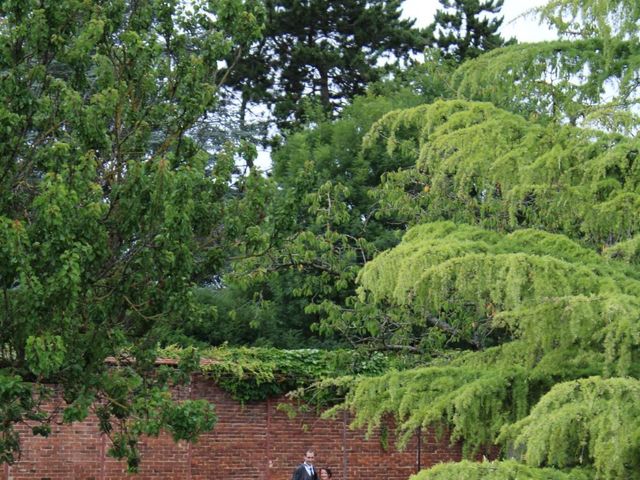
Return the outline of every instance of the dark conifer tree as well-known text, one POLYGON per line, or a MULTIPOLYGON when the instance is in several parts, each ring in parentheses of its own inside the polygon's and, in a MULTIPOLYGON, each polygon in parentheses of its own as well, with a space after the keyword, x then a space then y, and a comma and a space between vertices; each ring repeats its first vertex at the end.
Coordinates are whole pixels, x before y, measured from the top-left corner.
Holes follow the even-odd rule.
POLYGON ((427 43, 426 36, 413 26, 414 20, 400 19, 402 2, 398 0, 267 0, 264 37, 238 59, 238 66, 229 81, 241 94, 241 124, 244 120, 247 107, 252 103, 266 103, 270 105, 280 128, 292 128, 312 116, 314 109, 329 115, 337 110, 356 95, 363 94, 368 84, 381 78, 390 63, 408 60, 410 52, 420 52, 427 43))
POLYGON ((429 27, 434 36, 432 45, 442 50, 445 57, 460 63, 468 59, 474 58, 487 51, 506 45, 515 43, 515 38, 507 41, 497 32, 503 21, 503 17, 498 17, 505 0, 440 0, 443 9, 437 10, 433 24, 429 27))

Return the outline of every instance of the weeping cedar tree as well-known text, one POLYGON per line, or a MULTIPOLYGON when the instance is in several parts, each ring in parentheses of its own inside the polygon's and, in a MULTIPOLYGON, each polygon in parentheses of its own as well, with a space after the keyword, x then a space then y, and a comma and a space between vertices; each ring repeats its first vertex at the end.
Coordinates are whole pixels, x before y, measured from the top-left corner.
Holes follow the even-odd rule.
MULTIPOLYGON (((635 238, 609 246, 602 255, 569 239, 565 235, 520 228, 509 234, 451 222, 422 223, 407 232, 401 244, 370 261, 359 273, 360 300, 370 313, 374 304, 379 315, 402 321, 411 332, 422 331, 421 338, 432 345, 440 342, 441 355, 431 366, 359 381, 347 397, 345 406, 355 411, 354 425, 375 428, 386 414, 393 414, 398 421, 402 444, 420 427, 447 427, 453 441, 462 441, 467 456, 495 443, 503 444, 506 452, 533 468, 542 466, 558 468, 588 467, 590 478, 640 478, 637 452, 640 428, 636 411, 640 389, 640 279, 636 266, 620 260, 635 238)), ((469 465, 459 465, 457 478, 464 478, 469 465)), ((385 326, 382 320, 372 325, 372 335, 385 326)), ((418 478, 441 478, 428 473, 418 478)), ((546 478, 543 471, 533 478, 546 478)), ((506 470, 499 478, 509 478, 506 470)))
POLYGON ((552 1, 544 11, 553 22, 577 33, 585 21, 583 36, 572 45, 563 38, 552 51, 548 44, 510 47, 464 64, 457 73, 470 93, 490 96, 509 110, 528 113, 527 118, 491 104, 456 100, 389 113, 373 126, 363 144, 366 155, 413 158, 416 167, 388 175, 377 197, 386 203, 380 214, 399 215, 419 224, 407 231, 401 243, 367 263, 359 274, 359 297, 353 300, 356 313, 336 319, 344 328, 367 330, 372 336, 391 335, 397 343, 418 337, 435 355, 428 366, 355 381, 342 407, 355 411, 355 425, 374 429, 387 414, 396 417, 402 445, 421 427, 434 427, 462 443, 469 457, 492 445, 500 444, 506 461, 444 464, 414 475, 413 480, 462 479, 639 479, 640 422, 637 409, 640 398, 640 278, 638 271, 640 201, 637 184, 639 139, 629 133, 638 127, 633 107, 638 100, 637 25, 639 13, 635 2, 552 1), (536 92, 547 69, 532 70, 530 79, 517 66, 508 80, 487 84, 498 71, 508 71, 507 59, 530 58, 535 66, 545 58, 552 58, 561 73, 551 79, 547 95, 555 108, 535 110, 536 92), (620 88, 610 96, 596 82, 614 81, 620 88), (576 68, 581 63, 583 76, 562 72, 576 68), (407 179, 422 185, 421 189, 407 189, 407 179), (593 50, 610 59, 601 63, 593 50), (490 72, 475 71, 490 64, 490 72), (581 110, 581 122, 571 113, 581 110))
POLYGON ((230 75, 230 83, 240 94, 240 123, 245 124, 246 110, 253 103, 265 103, 272 107, 277 125, 283 130, 296 129, 310 117, 315 118, 314 108, 330 116, 355 96, 364 93, 367 84, 378 80, 390 66, 381 66, 382 60, 392 62, 410 61, 410 53, 420 53, 426 44, 426 36, 413 26, 414 20, 400 19, 402 2, 398 0, 349 1, 319 0, 269 0, 265 2, 266 14, 264 34, 248 51, 236 51, 229 58, 229 63, 236 62, 238 66, 230 75))
POLYGON ((127 459, 130 470, 135 470, 139 461, 135 440, 141 434, 157 435, 164 428, 176 438, 191 440, 216 422, 213 406, 203 401, 173 402, 166 385, 188 379, 188 369, 198 367, 197 358, 188 355, 176 371, 154 370, 155 346, 160 334, 187 317, 201 317, 208 314, 192 302, 192 286, 218 268, 223 259, 222 204, 232 166, 232 155, 221 155, 215 162, 187 135, 192 126, 215 106, 218 87, 224 78, 215 66, 236 44, 251 40, 258 32, 251 2, 236 0, 214 2, 112 1, 63 0, 54 2, 5 1, 0 4, 0 89, 4 101, 0 109, 0 287, 2 294, 0 313, 0 461, 13 462, 20 448, 15 425, 26 422, 36 433, 46 435, 57 411, 43 410, 52 393, 46 384, 59 384, 67 404, 61 413, 65 423, 82 419, 93 409, 100 421, 100 429, 112 438, 111 455, 127 459), (109 368, 104 361, 109 355, 120 367, 109 368))

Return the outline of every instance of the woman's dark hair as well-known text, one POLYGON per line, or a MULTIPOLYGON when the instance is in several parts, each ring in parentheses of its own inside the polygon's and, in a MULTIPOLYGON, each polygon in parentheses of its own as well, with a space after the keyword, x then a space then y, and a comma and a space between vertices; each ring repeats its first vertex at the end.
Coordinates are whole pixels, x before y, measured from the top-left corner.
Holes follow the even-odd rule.
POLYGON ((332 472, 330 468, 326 467, 321 467, 320 469, 320 473, 323 470, 325 470, 331 479, 332 477, 332 472))

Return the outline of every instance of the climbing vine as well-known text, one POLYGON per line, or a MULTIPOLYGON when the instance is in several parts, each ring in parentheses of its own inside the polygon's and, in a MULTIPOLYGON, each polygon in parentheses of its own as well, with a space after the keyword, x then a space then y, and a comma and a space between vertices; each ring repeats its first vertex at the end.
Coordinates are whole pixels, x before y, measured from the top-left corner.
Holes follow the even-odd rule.
POLYGON ((355 350, 326 350, 312 349, 286 350, 271 348, 243 347, 221 347, 199 350, 168 347, 159 352, 162 357, 177 359, 183 359, 187 356, 196 354, 200 364, 199 371, 205 376, 214 380, 217 385, 241 402, 258 401, 298 391, 297 397, 321 405, 334 403, 342 397, 335 392, 346 392, 345 385, 328 381, 323 385, 323 381, 334 379, 345 379, 380 374, 391 366, 394 361, 381 353, 365 354, 355 350), (322 383, 324 388, 317 388, 322 383))

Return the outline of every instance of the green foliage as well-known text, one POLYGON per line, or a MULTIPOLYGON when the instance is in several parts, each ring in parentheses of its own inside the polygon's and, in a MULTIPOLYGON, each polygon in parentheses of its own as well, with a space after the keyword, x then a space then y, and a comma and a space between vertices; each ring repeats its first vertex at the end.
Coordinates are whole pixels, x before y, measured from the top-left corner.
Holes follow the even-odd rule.
MULTIPOLYGON (((567 412, 557 412, 551 407, 535 417, 526 417, 533 405, 542 406, 556 382, 594 375, 638 377, 638 329, 640 285, 637 272, 619 258, 633 263, 636 231, 629 216, 635 200, 633 165, 635 139, 566 127, 540 125, 487 105, 454 101, 390 113, 374 126, 363 144, 366 154, 405 158, 418 160, 416 169, 427 186, 401 214, 419 221, 442 218, 482 225, 493 230, 448 221, 422 224, 409 230, 399 245, 369 261, 359 273, 359 305, 368 305, 377 317, 378 330, 371 329, 368 316, 348 317, 366 327, 372 335, 384 335, 386 317, 405 324, 399 331, 419 337, 433 350, 434 331, 440 332, 440 351, 455 347, 480 351, 434 362, 433 366, 361 380, 349 392, 342 407, 355 411, 354 425, 374 428, 389 413, 398 420, 401 446, 420 427, 438 427, 454 441, 463 440, 467 456, 508 437, 501 433, 531 422, 531 434, 521 436, 514 451, 538 452, 523 456, 528 465, 561 467, 591 465, 604 478, 626 478, 634 465, 604 454, 597 459, 586 451, 589 436, 635 445, 635 439, 614 435, 611 431, 580 434, 568 412, 576 408, 576 417, 585 418, 578 401, 567 400, 567 412), (563 235, 522 228, 529 226, 559 231, 592 244, 612 243, 619 239, 630 239, 607 248, 603 256, 563 235), (552 409, 559 420, 554 424, 549 417, 552 409)), ((396 183, 394 196, 382 190, 398 206, 412 194, 396 183)), ((632 408, 629 419, 594 420, 593 424, 629 424, 633 433, 632 408)), ((444 473, 466 472, 464 464, 444 473)), ((497 470, 495 478, 508 478, 508 473, 497 470)), ((607 397, 598 390, 593 398, 607 397)), ((616 448, 599 444, 598 449, 616 448)))
POLYGON ((491 370, 484 373, 476 368, 427 367, 400 372, 391 372, 379 377, 360 380, 348 394, 346 403, 356 411, 353 426, 360 427, 367 426, 369 433, 379 426, 385 415, 392 414, 399 422, 400 435, 397 446, 403 447, 419 427, 452 425, 450 433, 452 442, 464 439, 467 453, 491 444, 505 423, 516 420, 515 416, 509 417, 505 412, 527 411, 529 395, 527 380, 523 369, 506 370, 498 372, 491 370))
MULTIPOLYGON (((640 344, 640 282, 635 271, 623 263, 611 261, 561 235, 523 229, 507 234, 446 221, 417 226, 409 230, 399 245, 368 262, 359 274, 360 301, 383 312, 403 309, 407 329, 433 339, 432 331, 443 333, 441 350, 453 347, 477 350, 451 357, 451 353, 425 367, 359 380, 349 391, 341 407, 354 411, 354 426, 376 428, 384 417, 391 414, 398 422, 400 447, 411 438, 418 427, 435 427, 448 434, 452 442, 462 441, 467 456, 506 439, 500 432, 531 422, 532 432, 543 431, 551 435, 573 435, 577 430, 569 428, 569 419, 557 430, 549 420, 550 407, 528 420, 523 420, 535 404, 532 414, 545 404, 545 395, 552 395, 557 382, 593 375, 611 377, 640 376, 638 352, 640 344)), ((552 443, 523 435, 514 448, 536 450, 535 442, 548 447, 547 454, 565 455, 565 462, 524 456, 526 463, 537 466, 552 465, 560 468, 593 464, 598 471, 617 469, 606 478, 620 478, 620 468, 607 461, 605 467, 598 466, 595 458, 578 462, 578 450, 559 450, 558 444, 577 449, 582 439, 556 438, 552 443)), ((635 445, 634 440, 614 436, 615 441, 635 445)), ((579 408, 567 399, 567 408, 579 408)), ((602 438, 611 439, 611 432, 602 434, 602 438)), ((558 411, 558 418, 569 418, 558 411)))
POLYGON ((367 428, 370 433, 381 424, 382 419, 391 414, 398 422, 398 447, 403 448, 419 427, 433 427, 442 434, 448 435, 452 443, 462 441, 467 457, 479 452, 489 454, 485 449, 496 443, 503 428, 524 417, 555 381, 601 373, 602 353, 582 351, 580 345, 547 351, 533 351, 526 340, 520 340, 479 352, 470 352, 453 359, 434 361, 434 365, 401 371, 390 371, 381 376, 357 380, 347 393, 344 403, 333 408, 328 415, 346 407, 354 413, 353 426, 367 428))
POLYGON ((536 466, 544 465, 561 468, 592 464, 597 478, 608 479, 626 478, 631 480, 640 478, 638 443, 640 439, 639 406, 640 384, 636 378, 611 378, 592 377, 574 381, 556 384, 532 410, 530 415, 506 429, 502 436, 513 442, 514 447, 528 464, 536 466))
POLYGON ((114 451, 129 457, 131 469, 137 467, 136 436, 146 428, 135 426, 154 415, 179 438, 186 438, 214 424, 205 405, 175 406, 165 392, 172 375, 146 379, 154 368, 157 341, 187 318, 206 318, 207 314, 193 299, 192 288, 219 270, 226 259, 225 246, 237 238, 227 236, 224 204, 234 203, 229 194, 234 153, 226 151, 212 158, 190 135, 191 129, 215 107, 222 76, 216 65, 237 44, 252 40, 258 32, 252 3, 239 0, 180 2, 63 0, 56 2, 2 2, 0 13, 0 94, 5 100, 0 108, 0 218, 0 364, 4 411, 0 454, 3 461, 12 461, 19 446, 13 426, 32 419, 35 433, 45 434, 53 417, 42 418, 39 400, 47 395, 42 384, 60 383, 68 405, 61 414, 67 422, 84 419, 95 400, 102 404, 101 430, 109 432, 122 441, 114 451), (112 355, 122 368, 110 368, 104 360, 112 355))
POLYGON ((502 455, 516 461, 441 466, 420 474, 423 478, 635 478, 638 439, 634 391, 638 377, 640 278, 636 270, 639 206, 637 190, 638 8, 627 1, 616 2, 557 0, 541 10, 541 16, 558 26, 562 40, 538 45, 508 46, 464 63, 452 74, 451 65, 432 53, 431 68, 444 64, 447 77, 433 75, 442 96, 460 98, 391 111, 372 125, 350 164, 353 177, 362 180, 375 171, 369 215, 358 209, 357 186, 342 180, 340 149, 334 149, 332 130, 317 124, 312 131, 291 137, 292 154, 277 166, 276 173, 310 195, 297 194, 285 210, 296 213, 298 248, 279 258, 281 266, 329 265, 333 268, 350 264, 330 261, 350 251, 335 232, 369 240, 362 252, 362 269, 347 270, 359 283, 358 296, 324 297, 344 277, 327 275, 324 282, 309 281, 297 290, 318 302, 306 311, 323 314, 322 329, 347 335, 353 343, 426 352, 421 368, 399 371, 391 369, 381 376, 326 380, 319 386, 347 388, 344 402, 327 411, 327 416, 349 408, 356 426, 374 430, 389 415, 397 421, 400 447, 420 428, 432 427, 455 442, 462 442, 467 456, 494 451, 494 445, 503 444, 502 455), (379 226, 390 239, 411 224, 400 244, 380 254, 371 236, 351 234, 362 224, 379 226), (331 172, 338 182, 315 175, 316 171, 331 172))
POLYGON ((364 93, 367 85, 381 78, 389 68, 381 66, 385 59, 387 63, 409 61, 410 52, 419 52, 426 42, 423 34, 413 27, 413 21, 400 18, 402 1, 375 0, 366 2, 354 0, 338 2, 319 0, 308 2, 297 0, 266 1, 265 27, 262 38, 252 44, 249 50, 237 52, 238 56, 232 60, 241 66, 232 76, 231 83, 240 91, 242 98, 241 123, 248 104, 253 102, 266 103, 272 108, 278 126, 282 129, 296 129, 306 122, 320 120, 342 108, 346 102, 364 93))
POLYGON ((631 107, 637 103, 637 87, 632 79, 638 70, 637 41, 617 40, 609 48, 613 50, 609 56, 603 55, 604 44, 601 39, 590 38, 581 40, 560 40, 531 45, 527 44, 517 45, 495 50, 461 66, 452 77, 452 88, 463 98, 481 101, 490 101, 495 105, 534 118, 562 118, 570 123, 616 131, 635 133, 637 120, 631 107), (615 84, 616 88, 603 88, 608 83, 615 84))
POLYGON ((381 191, 382 202, 389 197, 383 212, 390 217, 393 205, 409 205, 399 213, 423 221, 447 219, 501 229, 532 227, 563 233, 598 246, 607 245, 633 237, 638 227, 636 220, 638 203, 635 178, 638 165, 634 158, 639 147, 637 139, 569 126, 544 125, 501 110, 489 104, 449 101, 389 113, 374 125, 365 139, 364 155, 378 156, 384 147, 386 156, 416 161, 416 174, 425 184, 419 195, 419 213, 400 183, 381 191))
POLYGON ((600 0, 552 0, 538 10, 539 21, 547 23, 557 32, 561 40, 542 43, 517 45, 493 51, 461 66, 452 80, 453 87, 463 99, 489 101, 500 107, 533 116, 563 120, 610 131, 632 134, 637 133, 637 105, 640 98, 637 81, 640 58, 637 54, 639 41, 637 25, 640 18, 640 10, 633 0, 604 1, 600 0))
MULTIPOLYGON (((396 348, 410 335, 421 349, 431 349, 444 341, 435 331, 420 339, 406 326, 412 323, 400 309, 381 311, 353 300, 353 285, 359 268, 379 252, 394 245, 406 226, 445 218, 505 230, 529 227, 561 232, 600 248, 629 237, 636 231, 637 201, 634 182, 636 141, 618 134, 608 134, 549 123, 552 116, 577 122, 580 115, 594 119, 605 82, 626 78, 631 89, 634 76, 622 75, 622 64, 633 65, 631 39, 619 38, 621 50, 607 61, 600 54, 601 46, 595 37, 574 42, 562 41, 545 44, 499 48, 455 69, 435 50, 425 64, 400 73, 394 81, 372 85, 371 92, 385 96, 357 99, 337 122, 319 122, 311 128, 288 137, 286 142, 274 155, 274 177, 280 189, 264 225, 262 256, 234 265, 242 294, 241 308, 221 311, 220 323, 235 324, 237 318, 261 331, 258 340, 280 346, 279 337, 293 340, 312 336, 309 325, 316 325, 321 333, 345 336, 355 345, 375 337, 375 348, 396 348), (405 107, 456 95, 493 101, 507 111, 485 104, 458 101, 442 102, 411 108, 405 107), (297 336, 274 337, 271 332, 279 331, 285 317, 297 336), (391 107, 400 108, 373 123, 391 107), (507 110, 523 113, 530 119, 510 114, 507 110)), ((628 112, 628 101, 615 108, 621 113, 628 112)))
POLYGON ((157 377, 141 379, 130 367, 125 367, 104 376, 101 383, 103 390, 95 397, 89 389, 85 389, 65 411, 64 420, 70 422, 82 420, 90 410, 98 416, 100 428, 112 441, 108 454, 116 458, 126 458, 129 472, 136 472, 139 465, 140 459, 137 443, 140 435, 157 436, 163 431, 169 432, 175 441, 182 440, 195 441, 199 435, 212 429, 217 422, 214 406, 205 400, 190 400, 174 401, 170 385, 180 385, 181 375, 180 370, 159 369, 157 377))
POLYGON ((536 230, 521 230, 505 235, 471 226, 458 226, 448 221, 417 226, 408 231, 400 245, 379 255, 365 266, 359 275, 359 302, 364 305, 378 304, 380 309, 409 311, 396 319, 406 322, 405 329, 415 333, 417 328, 424 335, 435 329, 447 334, 447 340, 480 347, 505 341, 515 336, 527 339, 532 349, 566 346, 582 338, 586 349, 595 336, 606 339, 608 369, 623 374, 635 365, 633 350, 627 342, 635 343, 635 329, 625 323, 636 312, 640 287, 636 272, 625 265, 609 261, 563 236, 536 230))
POLYGON ((609 258, 623 261, 634 265, 640 263, 640 235, 636 235, 628 240, 622 241, 605 248, 603 254, 609 258))
POLYGON ((424 470, 417 474, 410 477, 410 480, 508 480, 512 479, 523 480, 592 480, 594 477, 592 472, 585 469, 576 469, 569 471, 561 471, 550 468, 537 468, 526 466, 514 461, 490 462, 479 463, 467 461, 462 461, 455 463, 446 463, 440 464, 428 470, 424 470))
POLYGON ((373 122, 398 105, 413 106, 426 101, 434 93, 429 88, 430 82, 424 79, 419 84, 407 79, 411 86, 399 88, 403 81, 376 84, 378 89, 394 94, 359 97, 343 112, 342 118, 334 122, 322 122, 317 127, 290 135, 286 143, 275 153, 272 179, 279 188, 266 203, 266 211, 259 228, 255 228, 256 242, 244 245, 233 265, 234 271, 225 278, 225 289, 201 291, 201 298, 218 309, 215 321, 193 332, 193 336, 219 344, 226 340, 231 344, 269 345, 284 348, 295 348, 303 344, 311 347, 332 346, 332 338, 322 342, 310 327, 353 293, 354 281, 361 264, 376 252, 397 243, 397 235, 372 217, 376 207, 369 195, 370 187, 378 184, 381 172, 401 166, 391 161, 386 164, 364 161, 358 151, 362 138, 373 122))
POLYGON ((32 412, 37 405, 36 399, 33 395, 29 385, 25 383, 21 377, 7 374, 3 369, 0 373, 0 416, 3 420, 0 432, 0 462, 5 463, 16 461, 16 455, 19 451, 20 445, 19 433, 12 428, 14 424, 20 422, 28 412, 32 412))
MULTIPOLYGON (((64 0, 58 3, 4 2, 0 22, 0 91, 5 101, 0 108, 0 326, 0 460, 13 461, 20 446, 14 425, 31 420, 34 434, 49 434, 48 420, 39 406, 50 397, 44 382, 61 383, 67 405, 61 416, 69 423, 96 412, 101 430, 113 440, 112 454, 138 468, 138 437, 167 430, 177 439, 193 440, 217 421, 213 407, 204 402, 173 402, 168 387, 188 382, 193 371, 203 372, 244 403, 292 391, 308 401, 353 410, 356 425, 375 429, 388 414, 397 418, 401 445, 420 427, 432 426, 473 455, 502 442, 504 455, 524 462, 441 465, 416 478, 633 478, 637 477, 640 277, 637 271, 639 227, 637 110, 638 96, 638 6, 628 0, 554 0, 541 10, 542 17, 560 29, 561 41, 504 47, 456 66, 448 57, 469 58, 493 43, 472 45, 459 36, 457 51, 432 52, 428 62, 375 85, 334 123, 321 120, 384 71, 373 63, 390 51, 402 55, 423 40, 398 14, 399 2, 346 2, 328 9, 326 2, 270 2, 264 39, 257 39, 263 8, 252 1, 141 2, 64 0), (254 160, 256 150, 246 143, 225 147, 201 136, 198 123, 216 108, 222 83, 228 79, 241 87, 241 110, 252 102, 276 101, 280 125, 309 121, 313 128, 289 136, 275 154, 273 177, 232 175, 239 156, 254 160), (426 353, 415 370, 368 352, 223 348, 201 354, 195 349, 157 351, 158 341, 258 342, 268 345, 306 345, 312 328, 360 346, 426 353), (218 71, 218 59, 239 59, 250 44, 255 70, 218 71), (156 368, 157 355, 180 358, 178 368, 156 368)), ((500 3, 456 2, 467 18, 500 3)), ((494 41, 495 24, 480 21, 467 32, 494 41)))
POLYGON ((429 28, 437 35, 433 42, 433 46, 441 50, 445 58, 450 59, 457 63, 462 63, 467 60, 477 57, 483 53, 510 43, 515 43, 515 40, 505 41, 497 31, 503 22, 503 17, 495 17, 500 11, 503 5, 504 0, 490 0, 486 1, 470 0, 439 0, 443 8, 436 12, 433 24, 429 28))
POLYGON ((638 36, 637 21, 640 16, 640 9, 634 0, 616 0, 612 1, 592 0, 571 1, 553 0, 540 9, 541 18, 557 29, 559 34, 566 37, 599 38, 608 41, 613 38, 630 39, 638 36))
MULTIPOLYGON (((353 295, 355 278, 360 267, 377 253, 395 244, 408 219, 380 212, 379 200, 370 194, 385 175, 414 164, 413 156, 386 155, 362 150, 362 139, 373 123, 390 110, 422 104, 452 93, 448 83, 453 67, 436 51, 431 51, 428 62, 396 73, 394 78, 371 84, 368 95, 355 98, 336 121, 314 121, 311 128, 288 135, 286 141, 274 152, 272 177, 279 187, 257 236, 264 241, 262 247, 246 252, 248 257, 234 264, 232 273, 224 282, 232 287, 226 291, 211 292, 210 299, 218 306, 217 331, 230 331, 229 325, 249 324, 251 328, 239 329, 239 335, 232 332, 231 342, 246 342, 253 337, 257 343, 279 346, 293 346, 315 335, 315 330, 328 335, 330 342, 343 331, 341 317, 345 315, 361 315, 350 307, 347 299, 353 295), (228 308, 228 301, 235 299, 236 308, 228 308)), ((323 346, 317 339, 312 346, 323 346)), ((281 12, 283 17, 290 13, 285 10, 281 12)))
MULTIPOLYGON (((326 380, 357 375, 369 376, 381 373, 388 367, 390 360, 382 354, 368 355, 362 352, 349 350, 332 350, 306 349, 288 350, 271 348, 225 347, 199 349, 202 360, 199 370, 239 401, 243 402, 263 400, 270 397, 281 396, 300 388, 304 399, 320 404, 336 402, 335 388, 327 388, 321 391, 311 387, 326 380)), ((174 347, 168 347, 160 352, 163 357, 174 358, 184 355, 184 350, 174 347)))
POLYGON ((28 337, 25 346, 25 360, 28 365, 30 370, 34 375, 39 376, 48 377, 59 370, 64 361, 65 349, 63 342, 62 337, 58 335, 54 336, 46 336, 34 337, 32 336, 28 337))

